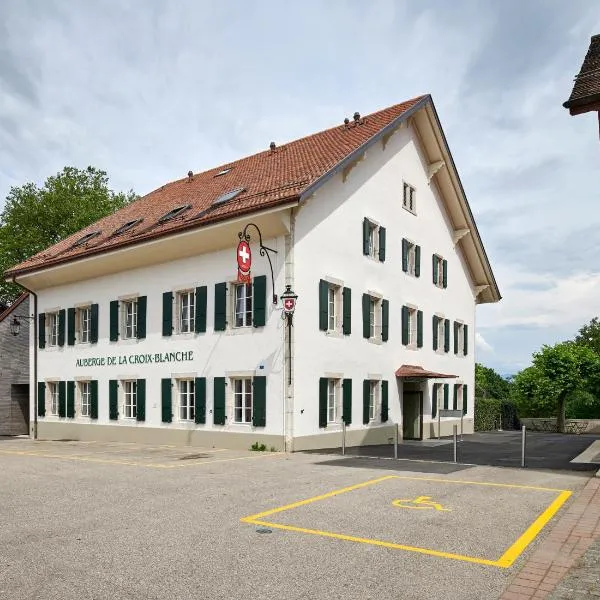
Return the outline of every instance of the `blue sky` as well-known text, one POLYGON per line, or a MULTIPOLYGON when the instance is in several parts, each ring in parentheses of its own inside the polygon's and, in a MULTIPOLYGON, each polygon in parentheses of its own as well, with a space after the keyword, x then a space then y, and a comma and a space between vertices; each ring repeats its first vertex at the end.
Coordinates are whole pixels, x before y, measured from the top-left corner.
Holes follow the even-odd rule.
POLYGON ((568 96, 592 34, 600 32, 600 12, 595 2, 586 0, 420 1, 264 1, 118 1, 4 0, 0 5, 0 200, 12 186, 31 181, 39 183, 66 165, 93 165, 108 171, 113 189, 147 193, 162 183, 266 148, 271 140, 281 143, 333 125, 357 110, 364 114, 423 93, 432 94, 504 298, 501 303, 477 308, 477 360, 510 374, 526 366, 537 347, 572 337, 581 325, 600 313, 599 175, 600 145, 596 115, 570 117, 561 104, 568 96))

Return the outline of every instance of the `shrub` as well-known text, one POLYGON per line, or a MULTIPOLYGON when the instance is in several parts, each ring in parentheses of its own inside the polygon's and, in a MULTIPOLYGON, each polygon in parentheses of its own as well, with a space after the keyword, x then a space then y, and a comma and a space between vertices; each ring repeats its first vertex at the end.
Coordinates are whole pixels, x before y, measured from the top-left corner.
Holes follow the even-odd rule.
POLYGON ((474 427, 475 431, 488 431, 500 429, 518 429, 520 425, 515 404, 509 401, 485 398, 475 398, 474 427))
POLYGON ((263 443, 255 442, 250 448, 251 451, 256 451, 263 452, 267 450, 267 446, 263 443))

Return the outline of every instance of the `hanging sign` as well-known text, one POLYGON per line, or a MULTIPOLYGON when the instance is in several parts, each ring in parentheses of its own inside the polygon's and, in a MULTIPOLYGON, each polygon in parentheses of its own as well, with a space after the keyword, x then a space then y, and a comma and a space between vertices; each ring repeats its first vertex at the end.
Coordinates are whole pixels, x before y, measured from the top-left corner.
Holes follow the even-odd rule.
POLYGON ((296 300, 297 299, 292 297, 288 297, 283 299, 283 309, 285 313, 293 313, 295 309, 296 300))
POLYGON ((237 247, 237 264, 238 268, 237 281, 241 283, 251 283, 251 265, 252 259, 250 245, 246 240, 241 240, 237 247))

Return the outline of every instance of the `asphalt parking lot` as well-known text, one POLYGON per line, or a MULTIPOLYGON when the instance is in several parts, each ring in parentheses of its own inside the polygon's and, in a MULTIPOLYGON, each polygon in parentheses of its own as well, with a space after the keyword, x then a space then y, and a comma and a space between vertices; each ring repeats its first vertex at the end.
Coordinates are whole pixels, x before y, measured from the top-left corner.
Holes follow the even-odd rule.
POLYGON ((21 599, 244 599, 397 598, 426 600, 497 598, 516 570, 559 515, 584 486, 590 474, 504 469, 303 454, 255 453, 226 450, 77 442, 36 442, 25 439, 0 439, 0 598, 21 599))

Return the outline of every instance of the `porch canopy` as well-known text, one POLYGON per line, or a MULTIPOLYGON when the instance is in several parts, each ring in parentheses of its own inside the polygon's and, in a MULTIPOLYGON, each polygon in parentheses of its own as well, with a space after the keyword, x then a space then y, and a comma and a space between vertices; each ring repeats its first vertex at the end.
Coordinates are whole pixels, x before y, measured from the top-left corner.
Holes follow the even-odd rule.
POLYGON ((395 377, 415 379, 413 378, 426 379, 436 379, 457 378, 457 375, 440 373, 426 370, 423 367, 415 365, 403 365, 395 371, 395 377))

